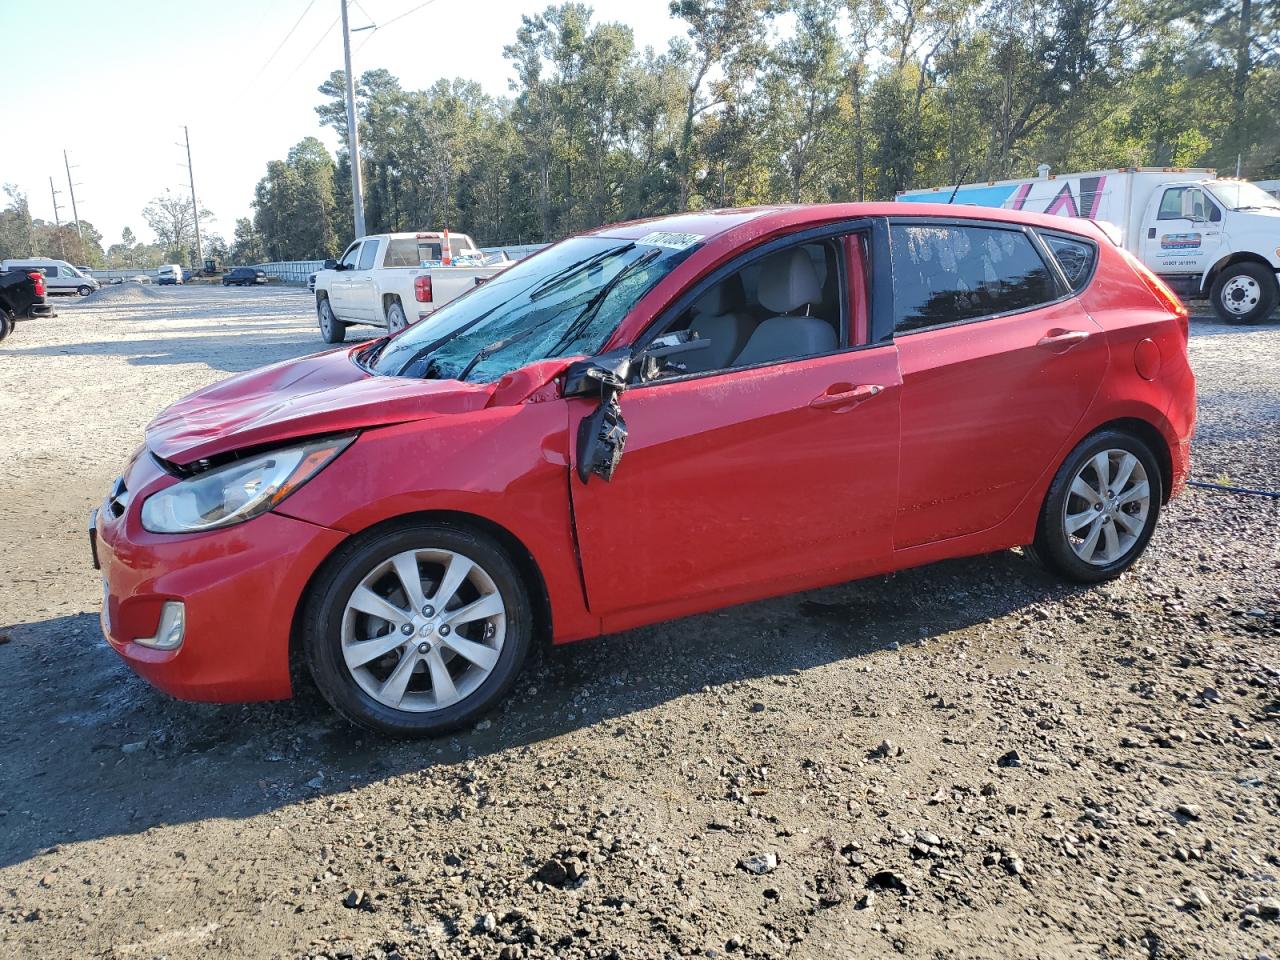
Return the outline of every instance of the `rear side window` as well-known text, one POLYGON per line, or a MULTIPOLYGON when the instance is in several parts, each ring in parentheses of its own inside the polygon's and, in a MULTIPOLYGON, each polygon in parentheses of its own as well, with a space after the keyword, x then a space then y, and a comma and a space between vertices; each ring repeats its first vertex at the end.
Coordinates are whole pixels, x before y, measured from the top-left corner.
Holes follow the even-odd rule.
POLYGON ((1061 268, 1072 290, 1078 292, 1085 286, 1092 272, 1097 253, 1096 248, 1087 242, 1049 234, 1041 234, 1043 239, 1061 268))
POLYGON ((1058 299, 1059 293, 1050 269, 1022 231, 969 226, 890 224, 894 287, 895 334, 1031 308, 1058 299))
POLYGON ((379 244, 377 241, 366 241, 363 246, 359 259, 358 269, 363 270, 367 270, 373 267, 379 244))

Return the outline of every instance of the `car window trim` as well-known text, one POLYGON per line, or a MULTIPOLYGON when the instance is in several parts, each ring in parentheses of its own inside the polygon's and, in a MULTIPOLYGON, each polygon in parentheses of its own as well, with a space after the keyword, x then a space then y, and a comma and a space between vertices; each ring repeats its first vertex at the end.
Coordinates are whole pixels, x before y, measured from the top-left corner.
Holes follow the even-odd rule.
MULTIPOLYGON (((1035 235, 1035 228, 1024 224, 959 217, 954 218, 930 217, 893 216, 887 219, 889 227, 896 225, 919 226, 968 226, 1019 232, 1027 237, 1033 249, 1045 265, 1059 293, 1057 298, 1017 309, 936 324, 900 332, 895 330, 896 321, 892 316, 888 338, 895 339, 933 331, 1011 317, 1060 304, 1079 295, 1077 291, 1072 290, 1050 252, 1035 235)), ((1075 239, 1076 235, 1066 231, 1060 231, 1070 239, 1075 239)))
POLYGON ((1097 272, 1100 259, 1100 251, 1098 243, 1094 240, 1080 235, 1049 228, 1034 228, 1031 233, 1043 248, 1044 254, 1059 277, 1061 287, 1078 296, 1091 284, 1097 272), (1074 288, 1053 251, 1045 240, 1045 236, 1055 237, 1070 242, 1079 243, 1088 247, 1094 252, 1089 271, 1081 283, 1079 289, 1074 288))
MULTIPOLYGON (((872 241, 868 246, 871 268, 868 280, 869 293, 867 306, 873 331, 883 304, 877 302, 877 292, 880 285, 877 266, 883 266, 883 257, 876 254, 877 223, 887 236, 883 217, 860 217, 853 220, 827 224, 774 238, 735 256, 692 281, 654 319, 629 346, 634 356, 659 335, 712 286, 759 260, 783 249, 818 240, 838 239, 859 232, 869 232, 872 241)), ((694 372, 647 382, 639 381, 628 385, 628 391, 722 375, 854 352, 887 345, 873 340, 856 346, 849 346, 851 313, 845 249, 842 242, 837 258, 840 288, 840 346, 834 351, 778 360, 769 360, 749 365, 694 372)))

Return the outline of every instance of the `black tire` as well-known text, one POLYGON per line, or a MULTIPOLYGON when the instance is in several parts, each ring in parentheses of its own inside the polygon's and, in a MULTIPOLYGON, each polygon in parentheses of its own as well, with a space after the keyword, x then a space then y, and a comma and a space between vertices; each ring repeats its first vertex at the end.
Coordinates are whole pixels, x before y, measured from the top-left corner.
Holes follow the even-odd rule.
POLYGON ((2 341, 14 331, 15 327, 15 322, 7 311, 0 309, 0 341, 2 341))
MULTIPOLYGON (((1131 433, 1110 428, 1091 435, 1083 440, 1066 459, 1052 481, 1040 514, 1033 551, 1037 559, 1049 569, 1067 579, 1085 583, 1095 583, 1116 578, 1131 567, 1143 553, 1155 529, 1160 512, 1164 482, 1158 460, 1145 442, 1131 433), (1132 544, 1111 562, 1096 564, 1081 558, 1073 547, 1066 526, 1068 503, 1080 501, 1072 493, 1072 484, 1080 473, 1097 454, 1109 450, 1132 454, 1142 466, 1148 486, 1148 507, 1144 525, 1132 544)), ((1115 522, 1102 518, 1116 529, 1115 522)))
POLYGON ((408 327, 408 319, 400 302, 397 298, 389 304, 386 310, 386 321, 388 333, 393 335, 408 327))
POLYGON ((231 286, 231 282, 225 279, 222 281, 222 285, 229 288, 231 286))
POLYGON ((388 736, 408 738, 434 736, 472 724, 509 692, 527 656, 533 633, 533 614, 525 584, 512 560, 498 543, 483 533, 447 524, 415 523, 352 539, 332 557, 309 591, 301 623, 304 658, 317 688, 334 709, 354 723, 388 736), (348 668, 342 652, 342 622, 348 599, 364 578, 379 565, 408 550, 448 550, 466 557, 484 569, 504 601, 505 634, 496 664, 472 692, 450 706, 423 712, 395 709, 373 698, 361 687, 348 668))
POLYGON ((77 288, 77 293, 82 297, 86 297, 92 293, 93 289, 87 285, 82 285, 77 288))
POLYGON ((1215 313, 1223 322, 1237 324, 1253 324, 1261 322, 1271 315, 1280 300, 1280 295, 1275 272, 1265 265, 1253 262, 1232 264, 1221 271, 1212 285, 1210 296, 1215 313))
POLYGON ((335 317, 327 297, 322 297, 317 300, 317 315, 319 328, 324 342, 330 344, 338 344, 344 342, 346 335, 346 325, 335 317))

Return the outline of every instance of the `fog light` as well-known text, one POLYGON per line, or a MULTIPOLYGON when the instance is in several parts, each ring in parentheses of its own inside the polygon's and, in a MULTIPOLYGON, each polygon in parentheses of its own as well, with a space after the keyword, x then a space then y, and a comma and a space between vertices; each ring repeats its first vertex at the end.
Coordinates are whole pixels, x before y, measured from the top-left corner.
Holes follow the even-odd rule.
POLYGON ((166 601, 162 608, 155 636, 134 639, 134 643, 159 650, 175 650, 182 644, 185 632, 185 604, 180 601, 166 601))

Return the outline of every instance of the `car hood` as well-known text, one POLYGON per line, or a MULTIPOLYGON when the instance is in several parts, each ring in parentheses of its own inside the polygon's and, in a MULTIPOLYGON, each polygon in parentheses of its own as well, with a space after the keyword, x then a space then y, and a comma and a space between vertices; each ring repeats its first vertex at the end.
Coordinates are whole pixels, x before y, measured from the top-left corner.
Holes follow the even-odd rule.
POLYGON ((489 405, 499 384, 472 384, 449 380, 423 380, 369 374, 355 363, 351 355, 367 345, 287 361, 237 375, 185 397, 162 412, 146 428, 146 446, 161 459, 183 465, 236 450, 270 445, 292 439, 341 432, 481 409, 489 405))

